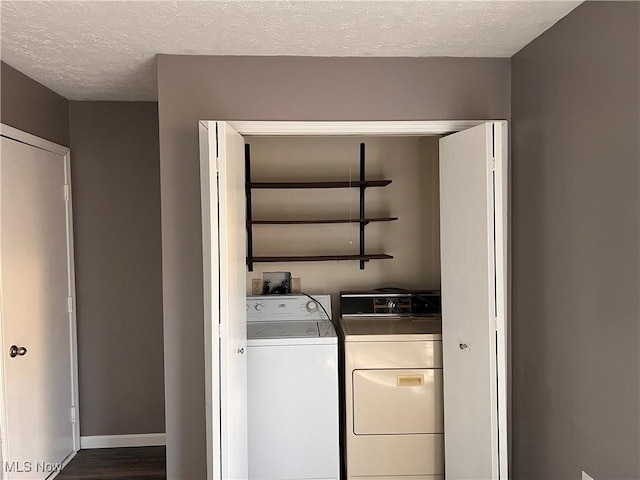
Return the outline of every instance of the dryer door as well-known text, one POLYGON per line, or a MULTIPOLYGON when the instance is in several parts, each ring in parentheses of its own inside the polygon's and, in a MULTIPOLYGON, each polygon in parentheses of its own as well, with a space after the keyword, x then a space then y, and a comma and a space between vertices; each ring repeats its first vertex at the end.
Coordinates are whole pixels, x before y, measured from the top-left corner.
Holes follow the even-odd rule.
POLYGON ((443 384, 442 369, 372 369, 370 370, 353 370, 354 435, 400 435, 444 433, 443 406, 443 384))

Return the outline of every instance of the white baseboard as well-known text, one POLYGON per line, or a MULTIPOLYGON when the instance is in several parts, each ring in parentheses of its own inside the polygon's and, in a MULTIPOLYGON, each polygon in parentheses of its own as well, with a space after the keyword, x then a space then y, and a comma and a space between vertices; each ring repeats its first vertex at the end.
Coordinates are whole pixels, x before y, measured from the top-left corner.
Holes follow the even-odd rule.
POLYGON ((119 447, 161 446, 166 445, 166 433, 152 433, 150 434, 109 435, 105 436, 81 436, 80 441, 81 449, 112 448, 119 447))

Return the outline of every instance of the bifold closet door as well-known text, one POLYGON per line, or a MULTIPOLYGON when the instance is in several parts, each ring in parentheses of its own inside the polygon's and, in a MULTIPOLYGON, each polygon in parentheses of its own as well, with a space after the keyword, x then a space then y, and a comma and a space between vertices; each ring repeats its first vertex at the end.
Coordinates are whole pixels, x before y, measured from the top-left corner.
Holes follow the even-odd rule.
POLYGON ((205 316, 205 353, 208 479, 246 479, 248 473, 247 450, 247 372, 246 349, 246 210, 245 183, 244 139, 225 122, 200 122, 201 189, 202 201, 205 316))
POLYGON ((65 157, 2 136, 0 162, 0 202, 2 313, 2 351, 3 355, 7 445, 8 458, 3 458, 4 478, 37 480, 47 478, 74 450, 74 429, 73 420, 71 319, 69 306, 70 280, 67 220, 67 198, 65 194, 67 175, 65 157))
POLYGON ((506 124, 502 122, 489 122, 440 139, 441 267, 445 433, 445 470, 447 479, 507 479, 507 448, 506 309, 506 140, 506 124))

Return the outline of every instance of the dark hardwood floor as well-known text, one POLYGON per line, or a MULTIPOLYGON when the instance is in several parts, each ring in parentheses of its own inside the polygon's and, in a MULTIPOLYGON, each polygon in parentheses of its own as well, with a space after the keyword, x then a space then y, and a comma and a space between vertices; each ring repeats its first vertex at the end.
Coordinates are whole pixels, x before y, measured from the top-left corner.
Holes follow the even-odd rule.
POLYGON ((55 480, 107 480, 111 479, 124 480, 166 480, 165 453, 165 446, 153 447, 110 448, 83 450, 79 451, 75 457, 61 472, 55 480))

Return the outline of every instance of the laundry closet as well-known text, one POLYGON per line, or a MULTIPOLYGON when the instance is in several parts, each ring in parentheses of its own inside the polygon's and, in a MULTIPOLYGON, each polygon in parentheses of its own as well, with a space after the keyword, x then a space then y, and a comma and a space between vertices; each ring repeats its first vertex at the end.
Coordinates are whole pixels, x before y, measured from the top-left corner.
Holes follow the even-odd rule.
MULTIPOLYGON (((262 478, 251 470, 251 448, 242 432, 252 433, 251 396, 252 368, 246 327, 272 299, 258 297, 263 291, 263 274, 286 271, 294 279, 287 294, 300 295, 300 308, 306 320, 318 321, 318 331, 330 316, 342 337, 339 358, 340 448, 348 478, 455 478, 470 474, 507 479, 507 449, 506 180, 506 122, 457 122, 319 122, 200 122, 204 258, 208 468, 210 478, 262 478), (355 371, 345 371, 345 336, 340 327, 341 292, 388 292, 390 305, 403 292, 437 293, 438 308, 442 284, 442 329, 420 338, 431 356, 429 381, 421 374, 392 376, 405 398, 428 390, 431 411, 425 432, 398 431, 374 421, 358 434, 354 421, 355 371), (366 463, 366 445, 361 437, 382 437, 397 432, 388 445, 426 445, 407 441, 431 435, 429 451, 415 451, 411 455, 428 458, 431 466, 391 470, 350 466, 349 454, 358 448, 366 463), (480 165, 471 176, 466 173, 468 165, 480 165), (483 368, 467 371, 469 362, 483 368), (373 424, 380 432, 364 431, 373 424)), ((359 379, 363 391, 376 396, 375 382, 359 379)), ((309 408, 309 415, 323 406, 320 400, 309 408)), ((331 473, 302 478, 339 478, 331 473)), ((376 407, 371 412, 380 418, 385 413, 376 407)), ((278 402, 287 401, 283 386, 278 402)), ((409 360, 407 366, 419 366, 420 361, 409 360)), ((306 388, 302 385, 289 385, 289 389, 306 388)), ((411 425, 411 412, 404 419, 411 425)))

